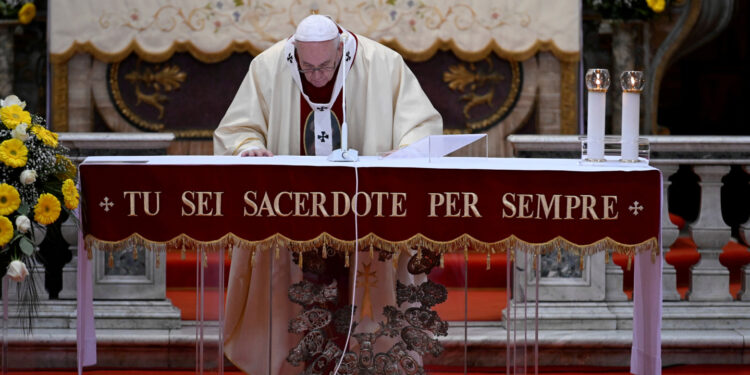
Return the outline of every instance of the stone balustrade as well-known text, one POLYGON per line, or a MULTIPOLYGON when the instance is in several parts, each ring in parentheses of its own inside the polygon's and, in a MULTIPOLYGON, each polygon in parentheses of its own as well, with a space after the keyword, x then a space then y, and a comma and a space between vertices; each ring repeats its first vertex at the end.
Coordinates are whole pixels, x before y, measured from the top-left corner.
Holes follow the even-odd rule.
MULTIPOLYGON (((750 137, 740 136, 649 136, 650 152, 650 164, 662 171, 663 181, 662 233, 662 250, 663 257, 679 237, 690 237, 695 244, 700 255, 700 261, 691 267, 689 289, 684 298, 677 292, 675 268, 664 261, 663 274, 663 329, 750 329, 750 274, 750 264, 742 268, 741 291, 735 296, 730 293, 730 274, 728 269, 719 262, 719 256, 727 244, 732 240, 747 244, 750 239, 750 220, 742 224, 734 224, 738 238, 732 238, 732 227, 723 220, 728 213, 722 211, 722 195, 731 190, 726 178, 734 166, 740 166, 745 173, 750 172, 750 137), (697 176, 700 202, 693 202, 699 209, 697 218, 681 230, 669 219, 669 211, 678 207, 669 207, 671 179, 681 169, 687 168, 697 176)), ((514 147, 515 155, 519 157, 580 157, 580 140, 577 136, 512 135, 507 138, 514 147)), ((724 210, 741 210, 747 217, 750 207, 742 207, 724 197, 724 210)), ((748 192, 750 187, 745 183, 732 189, 748 192)), ((606 285, 608 291, 623 287, 619 285, 606 285)))

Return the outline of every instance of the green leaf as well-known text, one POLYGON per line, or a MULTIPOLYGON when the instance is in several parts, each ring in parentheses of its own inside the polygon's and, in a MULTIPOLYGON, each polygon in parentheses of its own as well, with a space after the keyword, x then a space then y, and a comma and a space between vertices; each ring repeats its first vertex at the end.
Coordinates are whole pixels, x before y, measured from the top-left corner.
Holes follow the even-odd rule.
POLYGON ((19 207, 17 211, 21 214, 25 216, 28 216, 30 207, 27 203, 22 203, 19 207))
POLYGON ((19 244, 21 249, 23 253, 29 256, 33 254, 34 250, 34 246, 30 239, 29 238, 24 236, 25 237, 22 237, 19 244))
POLYGON ((15 234, 13 238, 8 242, 11 243, 12 243, 19 239, 20 238, 25 236, 23 234, 19 232, 15 232, 15 234))

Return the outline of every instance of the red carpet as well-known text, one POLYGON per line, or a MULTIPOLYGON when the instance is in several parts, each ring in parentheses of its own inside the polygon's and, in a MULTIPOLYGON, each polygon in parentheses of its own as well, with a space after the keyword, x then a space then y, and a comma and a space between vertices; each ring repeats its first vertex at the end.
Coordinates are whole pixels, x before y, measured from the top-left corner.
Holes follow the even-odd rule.
MULTIPOLYGON (((501 320, 501 311, 506 305, 506 255, 492 255, 491 260, 491 270, 486 270, 487 260, 484 254, 470 254, 468 262, 465 263, 463 254, 447 254, 444 258, 445 268, 434 268, 428 278, 444 285, 449 289, 448 301, 435 307, 443 319, 455 321, 464 319, 464 284, 468 284, 468 320, 473 321, 501 320)), ((196 316, 195 286, 196 274, 195 270, 196 260, 194 253, 186 253, 184 259, 178 250, 167 255, 167 295, 177 307, 181 308, 183 320, 194 320, 196 316)), ((693 241, 687 237, 681 237, 675 242, 666 256, 667 263, 671 264, 677 269, 677 287, 683 298, 689 287, 689 268, 700 260, 700 256, 693 241)), ((719 258, 721 263, 730 270, 730 291, 733 296, 739 293, 742 267, 750 262, 750 251, 743 245, 730 241, 719 258)), ((620 255, 613 255, 613 261, 624 269, 624 290, 632 299, 633 279, 633 270, 627 271, 627 257, 620 255)), ((219 297, 214 290, 207 288, 206 297, 206 319, 218 319, 218 305, 219 297)), ((205 268, 207 284, 215 286, 219 278, 217 272, 217 257, 208 258, 208 267, 205 268)), ((686 225, 682 219, 670 214, 671 220, 680 227, 686 225)), ((230 261, 228 257, 225 261, 225 284, 229 274, 230 261)))
MULTIPOLYGON (((662 374, 697 375, 703 375, 707 374, 718 375, 750 375, 750 365, 688 365, 663 368, 662 374)), ((576 374, 597 375, 626 375, 631 373, 627 369, 623 368, 579 367, 556 367, 552 368, 541 368, 538 373, 548 375, 572 375, 576 374)), ((125 375, 129 374, 146 375, 184 375, 195 374, 195 371, 155 371, 97 370, 84 370, 84 374, 95 375, 125 375)), ((24 375, 72 375, 77 373, 69 370, 62 371, 11 371, 7 374, 24 375)), ((505 374, 505 368, 500 369, 493 368, 489 369, 469 369, 469 374, 473 375, 496 374, 505 374)), ((427 370, 428 375, 460 375, 464 372, 460 370, 452 371, 440 370, 427 370)), ((241 374, 241 372, 231 371, 225 371, 225 374, 241 374)), ((205 374, 216 374, 206 370, 205 374)))

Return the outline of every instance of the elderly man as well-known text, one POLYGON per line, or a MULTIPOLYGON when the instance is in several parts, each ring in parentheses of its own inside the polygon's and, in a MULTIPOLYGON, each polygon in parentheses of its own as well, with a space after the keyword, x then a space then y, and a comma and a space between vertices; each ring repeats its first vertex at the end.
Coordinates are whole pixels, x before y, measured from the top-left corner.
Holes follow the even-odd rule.
MULTIPOLYGON (((399 54, 367 38, 349 33, 326 16, 312 15, 303 20, 292 37, 276 44, 253 59, 247 74, 214 136, 214 153, 246 156, 301 155, 327 155, 341 146, 342 124, 348 123, 348 145, 366 155, 400 148, 428 135, 442 133, 442 120, 399 54)), ((349 282, 356 277, 353 270, 364 268, 377 275, 380 283, 369 285, 365 303, 358 297, 355 305, 364 304, 372 314, 357 318, 357 332, 376 330, 383 318, 379 315, 387 305, 395 305, 395 280, 414 281, 414 276, 405 271, 408 257, 386 262, 373 261, 363 256, 368 263, 346 268, 343 256, 333 253, 318 256, 306 254, 302 270, 291 256, 274 257, 274 251, 259 251, 255 259, 246 251, 234 251, 230 272, 225 329, 225 351, 228 358, 243 371, 253 375, 299 373, 307 354, 316 353, 312 343, 304 340, 298 331, 290 333, 292 325, 307 322, 306 316, 292 300, 294 286, 306 282, 327 288, 335 288, 337 297, 323 304, 328 311, 349 311, 349 282)), ((343 338, 329 330, 325 339, 336 341, 337 347, 344 348, 343 338)), ((394 340, 383 339, 373 347, 377 350, 387 350, 394 340)), ((323 372, 332 371, 333 355, 327 361, 323 372)))
POLYGON ((348 124, 348 145, 364 155, 374 155, 378 152, 400 148, 425 136, 442 133, 442 120, 399 54, 365 37, 352 34, 334 23, 328 16, 311 15, 300 23, 294 36, 276 44, 254 58, 250 65, 249 71, 214 135, 214 153, 219 155, 270 156, 274 154, 293 155, 327 155, 341 143, 341 123, 345 120, 348 124))

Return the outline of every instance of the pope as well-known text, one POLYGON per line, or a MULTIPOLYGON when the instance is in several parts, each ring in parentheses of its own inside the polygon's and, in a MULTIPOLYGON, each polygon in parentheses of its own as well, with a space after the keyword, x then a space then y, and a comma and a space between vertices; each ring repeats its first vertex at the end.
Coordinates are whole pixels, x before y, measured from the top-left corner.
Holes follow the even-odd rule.
POLYGON ((398 53, 365 37, 351 33, 335 23, 331 18, 321 15, 311 15, 301 21, 293 36, 277 43, 253 59, 246 75, 233 101, 214 134, 214 153, 218 155, 269 156, 274 154, 293 155, 327 155, 341 145, 341 125, 345 120, 348 125, 348 146, 358 150, 364 156, 403 147, 425 136, 442 133, 442 118, 432 105, 413 74, 398 53))
MULTIPOLYGON (((214 135, 214 153, 220 155, 258 156, 289 155, 328 155, 342 145, 342 133, 347 135, 348 146, 365 155, 401 148, 426 136, 442 133, 442 118, 429 101, 415 77, 398 53, 368 38, 349 32, 324 15, 311 15, 300 22, 293 36, 277 43, 254 58, 238 91, 214 135), (342 131, 342 123, 348 124, 348 131, 342 131)), ((362 255, 356 267, 345 268, 341 254, 328 255, 328 259, 317 259, 309 253, 305 256, 305 268, 316 262, 325 262, 338 271, 315 274, 301 269, 301 258, 296 265, 291 256, 276 257, 273 249, 260 249, 254 252, 234 251, 232 259, 226 305, 224 348, 227 356, 237 367, 250 374, 298 374, 301 370, 295 360, 293 348, 306 347, 299 334, 290 332, 291 318, 299 319, 301 308, 290 301, 291 288, 303 280, 317 281, 318 285, 334 285, 339 281, 339 302, 348 304, 348 284, 360 274, 377 275, 377 281, 364 282, 357 287, 357 332, 372 332, 381 326, 383 307, 396 305, 395 288, 397 279, 409 284, 419 278, 406 270, 409 256, 397 257, 391 261, 381 262, 362 255)), ((373 349, 385 352, 393 343, 393 339, 383 338, 373 349)), ((281 248, 281 254, 291 254, 290 250, 281 248)))

